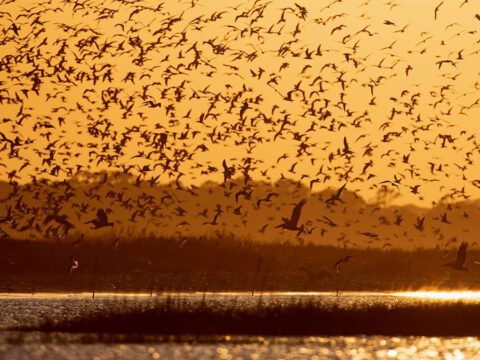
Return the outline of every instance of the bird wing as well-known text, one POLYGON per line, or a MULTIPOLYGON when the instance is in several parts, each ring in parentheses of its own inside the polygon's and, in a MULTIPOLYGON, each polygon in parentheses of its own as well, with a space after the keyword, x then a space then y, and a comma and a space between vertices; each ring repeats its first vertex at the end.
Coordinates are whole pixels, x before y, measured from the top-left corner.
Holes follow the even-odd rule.
POLYGON ((344 259, 342 258, 340 258, 335 264, 333 268, 336 270, 337 270, 340 265, 344 262, 344 259))
POLYGON ((243 195, 244 196, 245 196, 245 192, 244 191, 240 191, 236 193, 235 198, 236 202, 238 202, 239 197, 243 195))
POLYGON ((344 137, 343 141, 344 147, 344 151, 347 152, 349 151, 349 147, 348 142, 346 137, 344 137))
POLYGON ((300 217, 302 208, 305 203, 306 203, 306 199, 302 199, 294 208, 290 219, 290 223, 296 226, 300 217))
POLYGON ((337 192, 335 197, 339 199, 347 184, 346 182, 345 184, 340 187, 337 192))
POLYGON ((221 214, 221 212, 217 212, 215 215, 212 223, 217 223, 217 220, 218 218, 221 214))
POLYGON ((266 201, 270 201, 272 197, 277 196, 278 196, 278 193, 272 192, 273 193, 269 193, 266 198, 268 200, 266 201))

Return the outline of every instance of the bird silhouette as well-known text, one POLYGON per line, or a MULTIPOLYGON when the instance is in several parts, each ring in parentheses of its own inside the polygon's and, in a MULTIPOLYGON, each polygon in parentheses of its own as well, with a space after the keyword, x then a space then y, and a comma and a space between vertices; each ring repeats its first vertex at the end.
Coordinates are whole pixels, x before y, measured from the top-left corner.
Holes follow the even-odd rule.
POLYGON ((340 269, 342 265, 350 261, 353 257, 354 256, 349 255, 348 256, 342 257, 339 259, 337 261, 334 265, 333 269, 334 269, 337 274, 340 272, 340 269))
POLYGON ((463 242, 462 242, 457 252, 457 256, 455 260, 456 261, 453 261, 443 265, 443 266, 450 267, 456 270, 463 271, 468 271, 468 269, 465 265, 466 261, 466 255, 468 244, 469 243, 463 242))
POLYGON ((276 228, 281 228, 285 230, 289 230, 294 231, 301 232, 303 231, 303 227, 298 225, 298 224, 301 214, 302 209, 306 202, 306 199, 302 199, 301 201, 294 206, 290 219, 283 217, 282 218, 283 223, 276 226, 276 228))
POLYGON ((84 223, 87 224, 92 224, 91 230, 92 229, 97 229, 110 226, 114 226, 114 223, 108 221, 108 216, 105 210, 103 209, 98 209, 96 214, 96 218, 95 218, 84 223))
POLYGON ((70 260, 70 265, 68 270, 68 274, 70 274, 75 270, 79 268, 79 264, 77 260, 76 260, 73 255, 70 260))

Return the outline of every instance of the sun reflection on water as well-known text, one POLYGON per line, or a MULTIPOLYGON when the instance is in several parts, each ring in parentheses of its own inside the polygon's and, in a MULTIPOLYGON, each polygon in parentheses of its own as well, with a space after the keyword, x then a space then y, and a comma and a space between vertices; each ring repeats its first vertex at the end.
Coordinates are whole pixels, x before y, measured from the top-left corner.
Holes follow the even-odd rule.
POLYGON ((399 296, 417 298, 433 299, 444 300, 480 300, 480 291, 416 291, 412 292, 401 292, 395 293, 392 295, 399 296))

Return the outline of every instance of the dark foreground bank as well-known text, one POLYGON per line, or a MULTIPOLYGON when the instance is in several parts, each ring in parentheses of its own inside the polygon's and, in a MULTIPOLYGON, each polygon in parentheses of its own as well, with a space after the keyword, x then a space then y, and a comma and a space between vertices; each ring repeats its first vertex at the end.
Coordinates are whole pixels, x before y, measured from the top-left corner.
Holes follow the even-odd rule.
POLYGON ((122 307, 105 308, 100 312, 81 313, 73 319, 65 320, 45 321, 39 325, 26 327, 14 327, 9 330, 28 332, 94 334, 101 337, 102 341, 120 336, 123 341, 140 341, 154 335, 169 339, 173 336, 179 338, 235 335, 258 336, 315 336, 358 335, 419 336, 480 336, 480 302, 431 302, 413 301, 392 303, 388 302, 360 303, 354 301, 343 305, 340 300, 327 305, 311 301, 295 301, 275 303, 259 300, 252 306, 239 306, 234 302, 221 305, 207 300, 191 303, 178 298, 167 298, 155 302, 154 306, 138 306, 122 311, 122 307))

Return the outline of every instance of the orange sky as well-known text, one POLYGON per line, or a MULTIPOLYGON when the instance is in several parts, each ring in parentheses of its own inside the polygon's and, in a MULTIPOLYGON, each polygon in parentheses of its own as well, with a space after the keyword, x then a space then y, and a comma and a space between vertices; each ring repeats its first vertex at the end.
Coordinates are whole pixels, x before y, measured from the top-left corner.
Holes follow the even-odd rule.
POLYGON ((200 184, 208 180, 222 181, 222 160, 235 167, 239 176, 246 156, 259 160, 251 174, 255 179, 274 181, 282 175, 307 183, 318 177, 314 191, 347 183, 347 188, 373 201, 383 182, 405 177, 395 186, 385 185, 400 196, 395 202, 427 205, 464 187, 466 195, 478 199, 480 192, 473 182, 480 178, 477 165, 479 153, 475 136, 479 131, 479 100, 480 21, 474 16, 480 13, 480 5, 472 1, 462 6, 463 0, 445 2, 433 17, 438 1, 297 1, 250 1, 190 1, 180 2, 167 0, 159 10, 156 2, 84 1, 84 8, 63 2, 18 1, 0 6, 4 13, 0 21, 6 37, 0 46, 4 66, 0 68, 0 90, 4 100, 0 107, 3 120, 0 130, 8 139, 22 139, 18 157, 9 157, 10 147, 6 140, 0 144, 2 163, 0 177, 6 179, 10 171, 16 171, 17 181, 29 181, 29 174, 50 178, 66 178, 81 165, 83 170, 118 170, 123 166, 134 165, 130 172, 148 179, 159 175, 159 182, 173 181, 179 174, 184 185, 200 184), (32 89, 32 63, 27 57, 34 57, 42 80, 37 96, 32 90, 25 96, 21 89, 32 89), (152 138, 159 133, 168 133, 167 147, 161 151, 155 150, 148 159, 142 155, 152 151, 152 138), (114 87, 117 93, 118 102, 110 102, 107 110, 102 101, 114 87), (342 150, 345 136, 353 153, 348 157, 335 155, 342 150), (444 146, 437 135, 449 135, 457 140, 444 146), (179 165, 177 169, 161 170, 168 158, 179 165), (200 64, 188 66, 194 59, 194 44, 199 54, 200 64), (280 134, 281 122, 287 113, 289 123, 280 134), (241 105, 246 101, 250 104, 240 121, 241 105), (390 135, 389 143, 382 141, 388 132, 401 132, 400 136, 390 135), (136 127, 140 130, 129 133, 127 142, 122 142, 122 135, 136 127), (299 82, 306 99, 297 90, 286 96, 299 82), (137 63, 142 48, 147 53, 142 64, 137 63), (111 66, 111 82, 101 79, 111 66), (296 154, 302 142, 309 154, 296 154), (180 159, 182 150, 193 155, 191 159, 180 159), (63 56, 63 69, 55 73, 55 67, 63 56), (98 162, 99 156, 110 156, 110 163, 98 162), (101 78, 93 82, 91 69, 95 69, 101 78), (399 111, 391 121, 392 107, 399 111), (288 156, 277 165, 277 159, 284 154, 288 156), (410 188, 420 184, 416 195, 410 188), (364 172, 364 167, 370 160, 373 164, 364 172), (120 108, 132 105, 130 112, 120 108), (210 113, 202 123, 197 120, 210 113), (322 165, 324 174, 316 175, 322 165), (301 7, 308 11, 302 18, 301 7), (66 120, 60 125, 58 116, 66 120), (408 162, 402 160, 410 152, 408 162), (288 171, 297 162, 294 172, 288 171), (126 75, 133 73, 131 82, 126 75), (320 45, 321 55, 315 52, 320 45))

